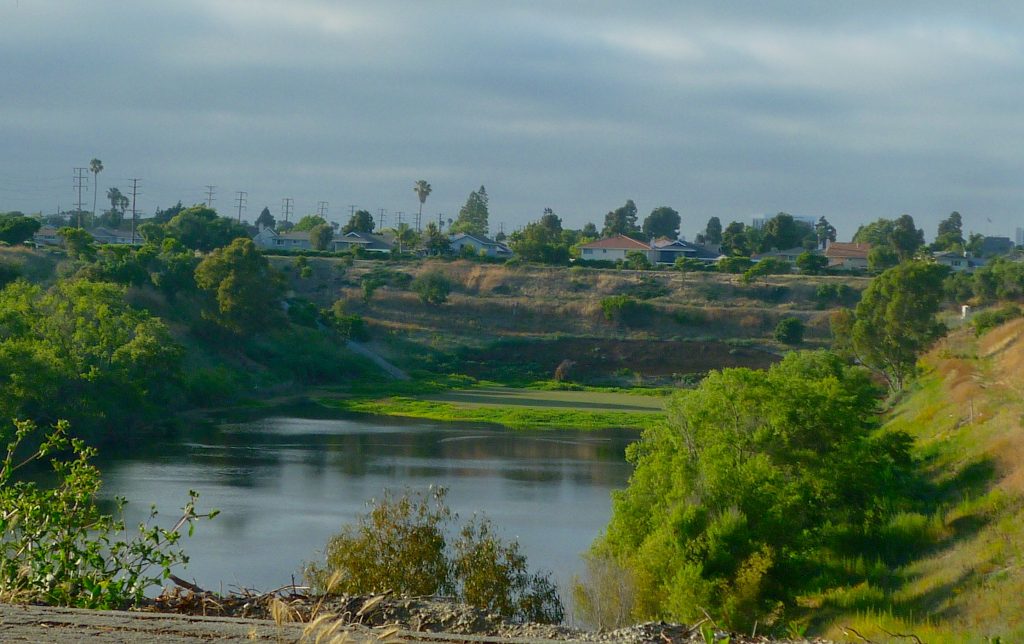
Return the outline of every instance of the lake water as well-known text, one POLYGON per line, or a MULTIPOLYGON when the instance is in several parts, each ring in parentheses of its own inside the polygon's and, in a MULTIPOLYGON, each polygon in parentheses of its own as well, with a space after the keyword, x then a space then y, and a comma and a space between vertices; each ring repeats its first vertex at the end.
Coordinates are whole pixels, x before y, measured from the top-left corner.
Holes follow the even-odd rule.
POLYGON ((366 502, 381 496, 385 488, 425 490, 432 484, 448 487, 448 505, 464 519, 481 510, 494 522, 503 538, 517 538, 532 567, 548 569, 563 586, 581 567, 579 556, 605 526, 610 514, 610 491, 624 487, 632 468, 624 461, 624 448, 638 435, 624 431, 588 432, 565 431, 517 432, 492 427, 363 417, 342 419, 275 417, 205 428, 125 454, 108 453, 100 464, 104 477, 104 497, 123 496, 130 500, 126 518, 131 526, 146 518, 150 504, 158 505, 160 525, 172 525, 189 489, 200 491, 199 510, 218 508, 222 513, 212 521, 199 522, 194 537, 182 541, 191 561, 187 569, 176 574, 211 590, 250 588, 269 590, 300 579, 302 562, 320 558, 328 537, 366 511, 366 502))

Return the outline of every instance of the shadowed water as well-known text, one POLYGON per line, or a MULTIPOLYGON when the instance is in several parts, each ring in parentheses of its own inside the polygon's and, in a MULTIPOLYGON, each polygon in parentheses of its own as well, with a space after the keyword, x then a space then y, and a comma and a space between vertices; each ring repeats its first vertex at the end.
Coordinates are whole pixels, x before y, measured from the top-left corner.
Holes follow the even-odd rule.
POLYGON ((517 538, 532 567, 549 569, 562 584, 582 567, 578 556, 604 528, 610 513, 610 491, 625 486, 631 467, 624 461, 624 448, 637 434, 623 431, 593 432, 558 431, 518 432, 485 426, 363 417, 356 419, 320 419, 277 417, 211 427, 127 454, 108 453, 102 464, 105 497, 124 496, 129 500, 127 519, 131 525, 143 520, 153 502, 161 509, 160 524, 172 525, 189 489, 200 491, 200 510, 215 507, 222 511, 214 521, 200 523, 193 538, 182 541, 192 561, 181 576, 212 590, 242 587, 266 590, 300 579, 301 562, 320 557, 327 538, 366 510, 366 501, 380 496, 385 488, 422 490, 433 484, 448 487, 448 505, 463 517, 482 510, 507 538, 517 538))

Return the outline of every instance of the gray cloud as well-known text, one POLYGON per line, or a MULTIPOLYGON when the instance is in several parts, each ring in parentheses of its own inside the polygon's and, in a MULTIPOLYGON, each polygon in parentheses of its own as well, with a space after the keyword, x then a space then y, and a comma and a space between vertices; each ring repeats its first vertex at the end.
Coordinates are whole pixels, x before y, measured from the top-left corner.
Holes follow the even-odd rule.
POLYGON ((485 183, 492 198, 492 220, 510 228, 534 219, 549 205, 576 227, 633 198, 643 212, 667 203, 683 212, 685 233, 693 234, 712 214, 728 220, 779 210, 830 217, 847 236, 864 220, 910 212, 931 236, 938 220, 957 208, 974 230, 1008 234, 1024 221, 1020 213, 1022 77, 1022 10, 1013 5, 970 11, 953 2, 865 3, 658 2, 620 3, 582 1, 493 3, 446 0, 428 3, 291 0, 66 3, 53 0, 0 0, 0 60, 4 60, 4 82, 0 86, 0 137, 8 151, 0 167, 0 209, 46 210, 71 203, 71 169, 98 155, 106 165, 100 188, 142 176, 145 209, 201 199, 204 184, 217 184, 220 206, 228 206, 236 189, 249 191, 250 214, 292 196, 303 213, 325 199, 338 220, 348 205, 414 211, 413 181, 425 177, 435 187, 425 210, 454 215, 470 190, 485 183))

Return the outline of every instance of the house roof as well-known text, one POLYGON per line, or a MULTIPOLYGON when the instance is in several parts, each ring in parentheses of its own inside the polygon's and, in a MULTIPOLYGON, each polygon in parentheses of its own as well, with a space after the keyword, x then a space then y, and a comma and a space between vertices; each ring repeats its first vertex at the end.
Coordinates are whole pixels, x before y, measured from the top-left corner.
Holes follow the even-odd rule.
POLYGON ((831 259, 867 259, 868 254, 872 248, 871 244, 865 243, 830 242, 825 251, 825 256, 831 259))
MULTIPOLYGON (((779 257, 798 256, 809 250, 801 246, 786 249, 766 251, 766 252, 756 254, 751 258, 753 259, 769 257, 779 257)), ((811 250, 812 254, 817 254, 817 251, 811 250)))
POLYGON ((367 249, 382 250, 391 250, 393 245, 393 241, 388 239, 383 236, 370 233, 351 231, 334 241, 360 246, 367 249))
POLYGON ((291 232, 279 233, 275 231, 275 236, 283 239, 302 240, 309 241, 310 236, 308 231, 291 232))
POLYGON ((458 233, 450 238, 451 243, 467 238, 471 239, 483 245, 492 246, 504 246, 501 243, 484 236, 470 234, 468 233, 458 233))
POLYGON ((615 236, 598 240, 590 243, 581 245, 580 248, 612 249, 619 250, 623 249, 628 250, 643 250, 648 251, 652 249, 651 245, 636 240, 621 234, 615 236))
POLYGON ((692 258, 703 259, 717 259, 721 254, 708 249, 704 246, 677 239, 673 240, 665 238, 660 238, 652 242, 652 247, 659 251, 680 253, 692 258))

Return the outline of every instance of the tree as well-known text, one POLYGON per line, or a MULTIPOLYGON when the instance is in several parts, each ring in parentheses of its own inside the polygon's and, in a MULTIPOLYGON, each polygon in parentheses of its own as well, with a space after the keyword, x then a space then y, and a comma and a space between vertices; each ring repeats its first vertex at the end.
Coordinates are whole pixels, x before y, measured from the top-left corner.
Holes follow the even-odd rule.
POLYGON ((731 222, 722 233, 720 245, 722 254, 734 256, 749 257, 752 253, 753 249, 748 234, 747 227, 743 224, 739 222, 731 222))
POLYGON ((642 230, 645 236, 649 239, 654 239, 664 237, 674 240, 678 238, 679 231, 681 220, 679 213, 675 210, 666 206, 661 206, 653 210, 643 222, 642 226, 642 230))
POLYGON ((591 549, 591 556, 615 564, 636 590, 629 617, 638 621, 657 618, 688 622, 704 617, 704 609, 736 630, 743 630, 780 608, 794 607, 801 592, 815 583, 832 538, 847 528, 854 532, 896 497, 910 467, 905 435, 884 442, 873 436, 877 390, 863 369, 847 366, 838 356, 825 352, 793 352, 767 370, 727 369, 709 374, 696 389, 676 392, 667 404, 667 424, 650 428, 626 453, 635 467, 627 489, 613 496, 613 512, 608 528, 591 549))
POLYGON ((762 230, 763 235, 759 249, 764 252, 774 249, 783 250, 799 246, 805 238, 814 235, 813 228, 804 222, 797 221, 790 215, 786 213, 779 213, 766 222, 762 230))
POLYGON ((557 216, 551 208, 545 208, 541 217, 538 223, 547 231, 552 235, 561 235, 562 231, 563 231, 561 219, 557 216))
POLYGON ((943 297, 943 283, 949 268, 935 264, 917 261, 909 261, 887 270, 871 281, 857 305, 848 343, 861 362, 884 376, 892 391, 900 391, 915 372, 917 357, 945 332, 945 326, 935 318, 943 297))
POLYGON ((391 229, 391 233, 394 235, 395 239, 398 243, 398 250, 399 254, 415 249, 419 241, 419 237, 414 229, 406 223, 402 222, 395 228, 391 229))
POLYGON ((799 318, 793 317, 785 317, 779 321, 774 330, 773 337, 778 341, 784 344, 791 345, 795 345, 799 344, 803 341, 804 329, 804 324, 799 318))
POLYGON ((315 250, 323 251, 327 249, 333 237, 334 230, 332 226, 328 224, 319 224, 310 229, 309 234, 311 247, 315 250))
POLYGON ((96 207, 98 192, 97 182, 98 180, 98 175, 104 168, 102 161, 97 158, 93 158, 90 162, 89 170, 94 176, 94 194, 93 215, 95 218, 96 212, 96 207))
POLYGON ((436 222, 430 221, 427 225, 422 235, 422 245, 428 255, 436 256, 446 254, 450 249, 450 238, 442 232, 436 222))
POLYGON ((965 243, 962 227, 962 218, 959 212, 954 211, 947 218, 940 222, 938 226, 937 237, 931 247, 935 251, 958 250, 963 250, 965 243))
POLYGON ((99 220, 99 224, 117 228, 122 223, 125 211, 130 203, 128 197, 122 194, 117 187, 108 188, 107 197, 111 204, 111 208, 103 213, 99 220))
POLYGON ((21 216, 10 216, 0 215, 0 242, 4 242, 10 245, 20 244, 30 239, 40 229, 41 225, 39 221, 33 218, 21 216))
MULTIPOLYGON (((422 180, 417 180, 413 188, 417 195, 419 202, 418 221, 422 221, 422 208, 427 198, 433 190, 431 186, 427 181, 420 179, 422 180)), ((366 232, 372 232, 372 227, 370 231, 366 232)))
POLYGON ((94 258, 96 250, 93 244, 94 238, 82 228, 64 227, 58 230, 57 234, 62 240, 66 251, 69 257, 73 259, 79 259, 90 260, 94 258))
POLYGON ((248 238, 248 230, 233 219, 217 215, 216 211, 203 205, 196 205, 181 211, 166 224, 166 236, 175 238, 186 248, 206 252, 225 246, 236 238, 248 238))
POLYGON ((637 209, 633 201, 630 198, 623 206, 607 213, 605 217, 604 227, 602 233, 602 237, 609 237, 620 234, 630 236, 640 235, 641 231, 637 224, 637 209))
POLYGON ((365 210, 356 210, 352 215, 348 223, 343 226, 341 231, 343 235, 351 232, 368 233, 372 233, 375 228, 375 223, 371 213, 365 210))
POLYGON ((211 293, 215 307, 206 313, 209 317, 225 328, 237 334, 254 333, 267 330, 281 319, 280 295, 283 290, 279 276, 270 266, 267 258, 260 254, 252 240, 247 238, 237 238, 226 247, 214 249, 195 269, 195 280, 198 287, 211 293))
POLYGON ((596 225, 591 222, 587 222, 581 230, 581 236, 588 239, 598 239, 598 231, 596 225))
POLYGON ((487 236, 488 230, 489 210, 488 212, 489 199, 484 186, 482 184, 479 190, 471 192, 466 202, 460 210, 456 221, 450 225, 449 230, 450 234, 463 233, 479 236, 487 236))
POLYGON ((560 219, 550 208, 546 208, 540 220, 527 224, 522 230, 514 231, 510 237, 510 246, 523 260, 551 264, 565 264, 569 258, 569 244, 565 243, 560 219))
POLYGON ((924 244, 924 234, 923 230, 916 228, 913 218, 907 214, 903 214, 895 221, 890 242, 901 262, 911 259, 924 244))
POLYGON ((258 229, 268 228, 274 230, 276 222, 268 207, 264 207, 255 223, 258 229))
POLYGON ((828 265, 828 258, 822 255, 809 251, 805 251, 798 256, 795 263, 797 267, 803 275, 819 275, 824 273, 828 265))
POLYGON ((826 218, 822 216, 815 225, 814 229, 817 240, 818 248, 825 248, 828 242, 835 242, 837 238, 837 232, 834 226, 830 224, 826 218))
POLYGON ((452 286, 450 280, 441 272, 437 270, 433 270, 423 273, 412 281, 411 286, 412 290, 418 294, 422 302, 429 305, 438 306, 446 302, 452 286))
POLYGON ((175 206, 167 209, 157 209, 152 219, 152 223, 164 224, 170 221, 175 216, 185 209, 180 199, 175 206))
POLYGON ((852 241, 855 243, 867 243, 874 247, 891 245, 892 241, 892 236, 895 224, 893 220, 882 218, 865 225, 861 225, 854 235, 852 241))
POLYGON ((708 221, 705 229, 704 238, 704 243, 714 246, 722 243, 723 231, 721 221, 717 216, 713 216, 708 221))
POLYGON ((318 215, 305 215, 296 223, 292 229, 295 232, 304 232, 310 230, 317 225, 328 224, 328 222, 322 217, 318 215))

